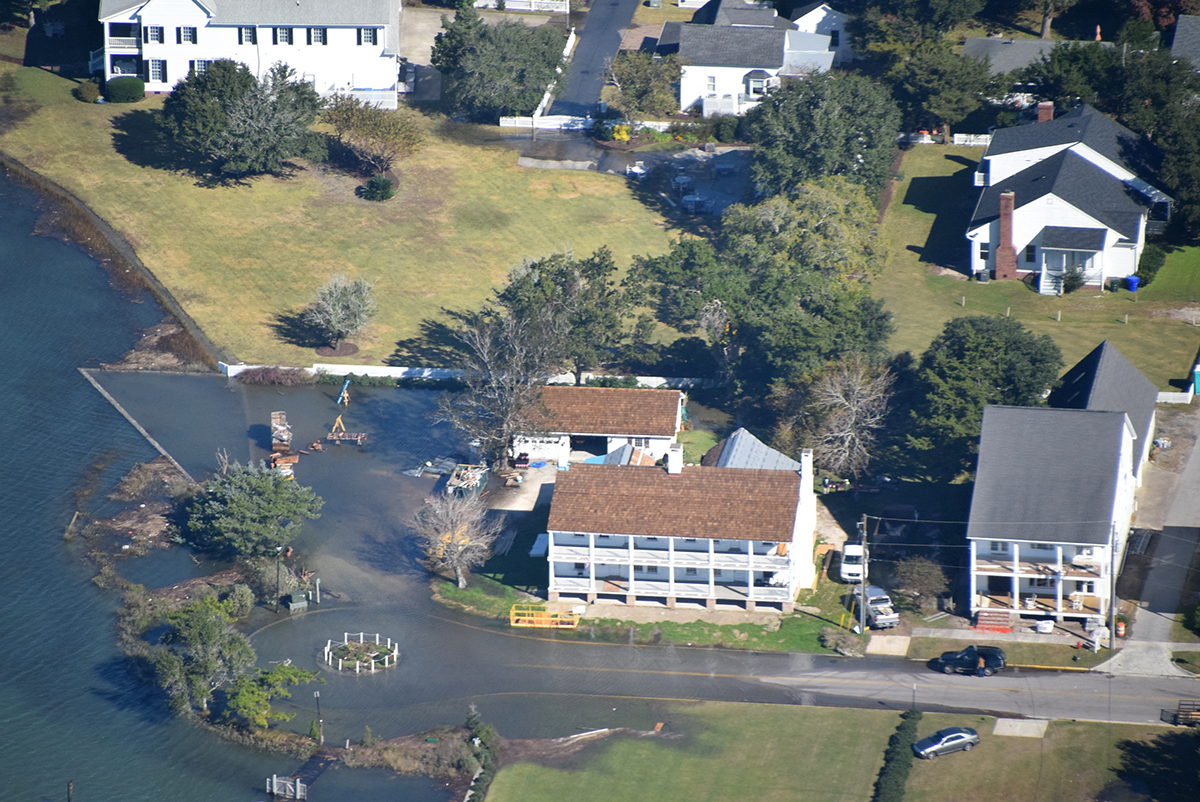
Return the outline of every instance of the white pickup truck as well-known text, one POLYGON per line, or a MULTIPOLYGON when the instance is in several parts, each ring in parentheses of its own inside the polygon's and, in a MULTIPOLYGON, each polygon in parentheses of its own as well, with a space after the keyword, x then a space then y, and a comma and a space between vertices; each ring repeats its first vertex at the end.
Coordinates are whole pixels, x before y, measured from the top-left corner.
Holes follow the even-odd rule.
POLYGON ((885 590, 875 585, 859 585, 851 594, 855 602, 861 601, 865 589, 866 607, 866 622, 869 627, 876 629, 883 629, 896 627, 900 621, 899 617, 889 596, 885 590))

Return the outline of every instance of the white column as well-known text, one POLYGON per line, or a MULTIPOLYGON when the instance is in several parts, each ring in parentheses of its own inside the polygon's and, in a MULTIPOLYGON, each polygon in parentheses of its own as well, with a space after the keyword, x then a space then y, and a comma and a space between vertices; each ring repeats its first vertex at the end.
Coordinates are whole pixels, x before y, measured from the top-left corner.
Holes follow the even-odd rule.
POLYGON ((709 596, 715 598, 715 584, 714 561, 714 545, 715 541, 712 539, 708 539, 708 566, 709 588, 709 596))
POLYGON ((747 600, 754 600, 754 541, 749 541, 747 565, 748 569, 748 577, 747 600))
POLYGON ((969 586, 969 600, 968 611, 974 610, 977 606, 977 576, 976 572, 977 568, 977 543, 973 540, 968 541, 969 547, 969 570, 968 574, 969 586))
POLYGON ((669 585, 668 594, 671 598, 675 596, 675 574, 674 547, 675 537, 668 537, 668 583, 669 585))
POLYGON ((1011 585, 1011 608, 1015 610, 1020 608, 1019 587, 1020 587, 1019 568, 1019 557, 1020 547, 1018 542, 1012 542, 1013 554, 1012 564, 1013 568, 1013 573, 1011 585))
POLYGON ((595 534, 591 532, 588 536, 588 556, 589 578, 589 584, 588 593, 597 593, 596 579, 595 570, 596 570, 595 549, 595 534))
POLYGON ((1063 590, 1063 575, 1062 548, 1061 544, 1056 545, 1056 572, 1057 574, 1055 582, 1056 586, 1056 610, 1061 613, 1063 610, 1062 602, 1063 590))
POLYGON ((548 591, 552 591, 556 590, 555 563, 554 553, 555 539, 555 534, 550 531, 548 535, 547 554, 547 560, 549 568, 548 591))
POLYGON ((627 537, 627 549, 629 564, 629 582, 627 594, 635 594, 634 563, 634 537, 631 535, 627 537))

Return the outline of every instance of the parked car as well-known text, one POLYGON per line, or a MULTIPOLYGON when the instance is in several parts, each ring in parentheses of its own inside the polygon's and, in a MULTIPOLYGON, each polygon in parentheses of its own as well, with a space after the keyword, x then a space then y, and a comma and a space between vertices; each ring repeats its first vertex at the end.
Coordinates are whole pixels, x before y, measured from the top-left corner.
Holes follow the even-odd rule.
POLYGON ((866 569, 867 555, 865 543, 846 543, 843 547, 840 571, 842 581, 850 583, 866 582, 866 569))
POLYGON ((939 731, 914 743, 913 749, 917 757, 924 759, 932 759, 938 756, 959 751, 969 751, 981 742, 979 736, 973 728, 951 727, 939 731))
POLYGON ((980 659, 983 659, 982 672, 983 676, 989 676, 1007 667, 1006 655, 1002 649, 992 646, 978 646, 972 645, 958 652, 945 652, 936 660, 936 668, 946 674, 962 673, 971 674, 976 674, 980 672, 980 659))
POLYGON ((880 629, 896 627, 900 620, 890 597, 884 589, 875 585, 858 585, 850 595, 850 609, 858 609, 854 606, 862 599, 865 590, 866 604, 866 622, 871 628, 880 629))

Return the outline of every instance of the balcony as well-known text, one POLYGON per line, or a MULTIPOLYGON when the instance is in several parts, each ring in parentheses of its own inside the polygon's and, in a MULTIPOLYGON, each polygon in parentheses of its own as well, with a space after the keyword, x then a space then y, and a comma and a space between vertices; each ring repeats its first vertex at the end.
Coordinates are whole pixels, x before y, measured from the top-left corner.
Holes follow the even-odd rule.
POLYGON ((1061 614, 1078 617, 1103 615, 1108 609, 1102 598, 1093 595, 1073 594, 1063 596, 1061 610, 1057 606, 1057 598, 1053 595, 1021 593, 1017 607, 1013 608, 1013 597, 1009 594, 984 592, 978 594, 978 609, 1008 609, 1023 615, 1061 614))
MULTIPOLYGON (((1093 580, 1105 575, 1099 562, 1091 559, 1078 558, 1075 563, 1063 561, 1061 578, 1066 579, 1093 580)), ((977 557, 975 563, 975 573, 987 575, 1010 575, 1014 573, 1012 560, 999 555, 985 557, 977 557)), ((1021 560, 1017 565, 1016 575, 1024 577, 1050 577, 1057 576, 1056 563, 1050 562, 1021 560)))
MULTIPOLYGON (((551 578, 549 590, 561 593, 583 594, 592 592, 609 595, 626 595, 630 593, 628 579, 619 577, 603 579, 598 577, 595 590, 591 590, 588 578, 556 577, 551 578)), ((670 583, 666 581, 635 578, 632 592, 639 597, 655 597, 666 598, 671 596, 670 583)), ((709 585, 705 582, 675 581, 674 586, 674 597, 680 599, 709 599, 709 585)), ((751 599, 749 586, 742 584, 718 584, 713 587, 713 597, 719 601, 744 601, 751 599)), ((788 587, 757 585, 753 589, 752 601, 778 603, 790 601, 788 587)))
POLYGON ((107 42, 107 49, 112 50, 117 50, 121 49, 128 50, 137 50, 140 46, 140 39, 136 37, 123 37, 109 36, 107 42))

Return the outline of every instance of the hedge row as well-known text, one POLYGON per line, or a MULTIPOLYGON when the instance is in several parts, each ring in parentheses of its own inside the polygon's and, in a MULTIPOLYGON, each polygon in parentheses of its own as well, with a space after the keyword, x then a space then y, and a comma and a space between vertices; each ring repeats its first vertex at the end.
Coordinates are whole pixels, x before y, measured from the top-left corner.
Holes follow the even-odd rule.
POLYGON ((873 798, 873 802, 903 802, 906 783, 914 757, 912 746, 917 739, 917 728, 923 714, 917 710, 908 710, 901 714, 901 722, 890 739, 884 757, 885 762, 876 782, 873 798))

